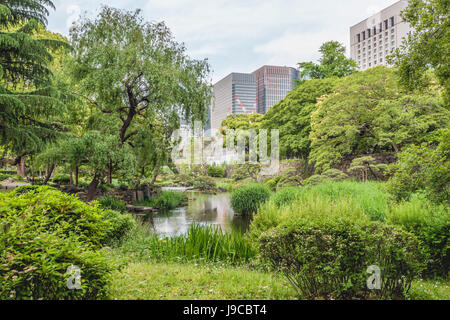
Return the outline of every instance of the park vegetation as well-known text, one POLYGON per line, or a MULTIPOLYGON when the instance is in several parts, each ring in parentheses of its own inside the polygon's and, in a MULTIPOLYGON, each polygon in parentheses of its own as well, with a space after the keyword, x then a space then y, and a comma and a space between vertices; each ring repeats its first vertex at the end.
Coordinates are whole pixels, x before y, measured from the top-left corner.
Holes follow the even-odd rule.
POLYGON ((183 123, 206 122, 211 95, 209 61, 192 59, 163 22, 145 22, 140 10, 129 11, 103 6, 96 17, 84 17, 71 28, 69 39, 46 29, 46 19, 53 4, 51 0, 0 1, 0 182, 28 179, 29 185, 0 192, 0 299, 105 299, 186 298, 237 299, 450 299, 448 280, 450 266, 450 195, 449 22, 448 0, 411 0, 402 17, 416 28, 400 48, 391 54, 392 67, 379 66, 360 73, 354 61, 345 57, 345 48, 337 41, 323 43, 319 62, 299 62, 302 78, 291 92, 265 114, 231 115, 223 123, 223 130, 280 130, 280 153, 283 170, 277 175, 263 176, 260 163, 199 165, 175 165, 171 156, 178 142, 171 137, 183 123), (164 186, 177 186, 206 193, 231 192, 231 206, 237 214, 253 217, 249 232, 224 234, 221 229, 193 224, 186 234, 162 239, 144 222, 128 213, 129 204, 171 211, 189 200, 186 193, 160 190, 164 186), (381 270, 381 290, 367 290, 366 281, 370 265, 381 270), (82 279, 80 290, 67 290, 67 278, 77 279, 73 266, 80 266, 82 279), (116 198, 117 191, 141 194, 141 199, 116 198), (215 288, 205 293, 205 283, 215 288))

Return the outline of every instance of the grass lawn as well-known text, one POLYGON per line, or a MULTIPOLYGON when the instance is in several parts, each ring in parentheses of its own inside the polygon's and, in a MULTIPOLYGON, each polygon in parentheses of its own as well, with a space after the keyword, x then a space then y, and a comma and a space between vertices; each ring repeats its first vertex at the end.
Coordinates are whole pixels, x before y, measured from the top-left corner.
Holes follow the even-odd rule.
POLYGON ((410 293, 410 298, 414 300, 450 300, 450 280, 421 280, 413 283, 410 293))
MULTIPOLYGON (((281 276, 273 274, 250 270, 243 267, 219 267, 211 265, 178 264, 172 263, 135 262, 128 264, 123 270, 114 272, 110 299, 125 300, 296 300, 297 296, 286 279, 281 276)), ((446 280, 421 280, 413 283, 408 299, 417 300, 450 300, 450 282, 446 280)))
POLYGON ((192 264, 168 264, 148 262, 141 263, 131 263, 121 271, 113 274, 113 281, 111 289, 111 298, 120 300, 129 299, 134 300, 138 299, 145 300, 272 300, 296 300, 295 292, 284 278, 273 274, 253 271, 244 268, 220 267, 208 265, 196 266, 192 264))

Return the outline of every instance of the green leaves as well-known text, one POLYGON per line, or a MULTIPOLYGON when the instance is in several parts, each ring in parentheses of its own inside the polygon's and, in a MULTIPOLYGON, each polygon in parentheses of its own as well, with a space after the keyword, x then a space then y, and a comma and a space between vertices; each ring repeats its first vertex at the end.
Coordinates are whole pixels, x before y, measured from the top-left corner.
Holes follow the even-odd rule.
POLYGON ((339 78, 347 76, 357 71, 357 65, 353 60, 349 59, 345 56, 345 47, 340 43, 336 41, 330 41, 323 44, 319 50, 322 56, 319 62, 321 64, 316 64, 312 62, 305 62, 299 63, 299 68, 301 72, 301 79, 321 79, 335 77, 339 78))
POLYGON ((391 62, 394 62, 397 68, 401 83, 408 88, 413 89, 426 86, 429 80, 426 71, 430 69, 434 69, 437 77, 444 89, 444 94, 446 106, 449 107, 450 91, 450 49, 449 45, 450 41, 450 3, 446 0, 433 0, 429 1, 421 0, 411 0, 408 7, 402 14, 403 19, 410 24, 413 30, 403 44, 392 57, 391 62))
POLYGON ((417 141, 424 141, 438 129, 448 126, 450 119, 450 113, 441 105, 438 88, 430 86, 427 93, 421 92, 404 92, 398 87, 394 71, 385 67, 378 67, 343 78, 333 93, 320 99, 317 105, 317 109, 311 114, 311 154, 310 160, 314 162, 319 172, 329 169, 351 155, 368 155, 383 152, 399 152, 404 146, 417 141))

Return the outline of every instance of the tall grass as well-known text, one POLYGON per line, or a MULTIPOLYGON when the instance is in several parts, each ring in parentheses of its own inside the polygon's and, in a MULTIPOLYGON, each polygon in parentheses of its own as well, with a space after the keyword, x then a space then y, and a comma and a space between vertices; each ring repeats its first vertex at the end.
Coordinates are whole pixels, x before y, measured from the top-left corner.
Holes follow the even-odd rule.
POLYGON ((192 225, 186 234, 180 236, 168 238, 160 238, 157 234, 148 234, 149 226, 141 225, 119 249, 121 253, 137 258, 139 260, 150 260, 160 262, 187 262, 210 263, 221 262, 236 265, 248 262, 254 257, 256 253, 241 233, 235 231, 229 234, 225 234, 218 228, 208 226, 192 225))
POLYGON ((272 201, 279 207, 285 206, 297 202, 300 207, 304 201, 308 201, 312 198, 331 202, 340 201, 343 199, 350 200, 356 204, 374 221, 385 221, 388 207, 389 195, 383 189, 383 184, 375 182, 360 183, 351 181, 343 181, 341 182, 329 182, 314 186, 299 188, 286 188, 279 191, 273 196, 272 201))

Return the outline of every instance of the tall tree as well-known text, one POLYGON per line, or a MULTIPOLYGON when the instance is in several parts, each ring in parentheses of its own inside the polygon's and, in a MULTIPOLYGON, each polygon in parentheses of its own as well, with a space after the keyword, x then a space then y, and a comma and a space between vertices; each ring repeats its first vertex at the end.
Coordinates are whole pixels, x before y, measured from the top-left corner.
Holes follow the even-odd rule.
POLYGON ((304 159, 308 158, 310 151, 311 114, 316 108, 317 100, 323 95, 332 93, 339 83, 338 79, 312 79, 314 80, 305 81, 299 85, 292 91, 284 99, 274 106, 265 114, 262 125, 262 128, 270 130, 275 129, 280 130, 280 154, 282 158, 288 158, 299 157, 304 159))
MULTIPOLYGON (((207 61, 192 60, 185 54, 186 48, 174 40, 170 31, 164 23, 150 23, 143 20, 140 10, 132 12, 115 9, 104 6, 96 19, 83 18, 80 24, 71 30, 71 43, 74 48, 73 59, 67 64, 76 84, 77 93, 91 106, 93 117, 108 119, 109 134, 116 135, 121 146, 128 145, 140 156, 140 171, 145 170, 147 166, 155 165, 154 157, 157 152, 160 158, 169 161, 170 147, 168 141, 172 131, 180 126, 180 119, 191 120, 205 120, 207 107, 210 97, 210 86, 207 80, 209 69, 207 61), (154 152, 141 152, 136 149, 149 146, 141 140, 158 136, 163 138, 158 146, 154 145, 154 152)), ((116 170, 110 166, 109 171, 116 170)))
POLYGON ((446 0, 410 0, 407 8, 402 14, 402 18, 412 26, 413 30, 405 41, 392 57, 391 62, 393 61, 397 67, 400 77, 401 83, 410 89, 427 86, 428 74, 425 70, 434 69, 437 76, 441 84, 445 91, 445 101, 448 108, 450 100, 450 1, 446 0))
POLYGON ((0 143, 17 155, 19 164, 23 164, 23 158, 25 154, 39 150, 46 141, 50 141, 56 137, 57 128, 50 120, 51 116, 60 113, 64 106, 60 100, 60 93, 52 85, 52 73, 50 69, 53 58, 51 51, 66 45, 62 40, 36 35, 45 30, 42 26, 46 24, 46 18, 49 13, 47 7, 54 8, 52 2, 47 0, 23 0, 21 1, 0 1, 0 138, 0 143))
POLYGON ((333 77, 337 77, 339 78, 347 76, 357 71, 357 65, 353 60, 346 57, 345 53, 346 49, 342 44, 336 41, 330 41, 325 43, 320 47, 319 52, 322 54, 318 64, 311 62, 302 62, 298 64, 301 74, 301 79, 321 79, 333 77))
POLYGON ((381 153, 390 153, 395 155, 406 145, 423 142, 432 138, 437 130, 448 127, 450 123, 450 113, 442 105, 442 100, 439 94, 440 90, 436 83, 428 87, 427 93, 413 92, 406 92, 399 87, 393 70, 383 66, 379 66, 366 71, 357 73, 343 79, 333 93, 320 99, 316 110, 311 115, 311 148, 310 161, 315 162, 317 170, 321 172, 340 164, 342 160, 357 156, 381 153))

